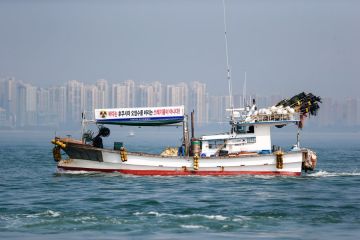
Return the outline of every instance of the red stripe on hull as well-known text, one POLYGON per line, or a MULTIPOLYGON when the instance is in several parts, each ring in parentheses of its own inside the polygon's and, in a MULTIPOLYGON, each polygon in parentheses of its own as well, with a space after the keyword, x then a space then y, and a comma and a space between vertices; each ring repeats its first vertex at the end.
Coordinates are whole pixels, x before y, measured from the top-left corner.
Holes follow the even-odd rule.
POLYGON ((187 171, 165 170, 140 170, 118 169, 96 169, 90 168, 68 167, 59 166, 57 167, 64 170, 81 171, 85 171, 108 172, 119 172, 125 174, 137 175, 148 176, 187 176, 192 175, 211 176, 209 175, 216 176, 220 176, 241 175, 267 175, 296 176, 300 176, 302 172, 296 172, 274 171, 187 171))

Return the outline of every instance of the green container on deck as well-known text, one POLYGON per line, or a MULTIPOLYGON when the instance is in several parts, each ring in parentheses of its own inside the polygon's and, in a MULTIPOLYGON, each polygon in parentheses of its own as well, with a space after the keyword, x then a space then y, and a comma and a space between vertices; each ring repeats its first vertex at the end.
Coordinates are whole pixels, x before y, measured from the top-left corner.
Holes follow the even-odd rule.
POLYGON ((197 139, 192 139, 191 144, 191 150, 193 155, 198 154, 199 154, 201 150, 200 147, 200 141, 197 139))
POLYGON ((196 145, 200 146, 200 141, 196 139, 197 140, 193 140, 191 141, 191 145, 196 145))
POLYGON ((114 150, 120 150, 121 148, 122 146, 123 148, 123 142, 114 142, 114 150))

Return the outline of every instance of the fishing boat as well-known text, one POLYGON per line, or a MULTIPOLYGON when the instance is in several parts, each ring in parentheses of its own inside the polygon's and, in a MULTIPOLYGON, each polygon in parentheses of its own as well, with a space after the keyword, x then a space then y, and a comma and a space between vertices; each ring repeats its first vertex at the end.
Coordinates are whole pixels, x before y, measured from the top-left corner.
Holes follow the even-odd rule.
POLYGON ((289 100, 285 100, 269 108, 258 109, 254 100, 251 106, 231 110, 229 131, 224 133, 194 137, 194 130, 193 119, 194 112, 191 113, 191 132, 188 126, 188 116, 185 112, 184 106, 179 106, 148 108, 95 109, 94 119, 90 120, 83 118, 83 132, 82 139, 78 140, 70 138, 55 137, 52 142, 55 146, 53 150, 58 169, 106 172, 118 172, 126 174, 143 175, 239 175, 243 174, 260 175, 277 175, 300 176, 303 171, 314 170, 317 162, 316 153, 306 148, 301 148, 298 137, 296 142, 288 152, 272 144, 270 127, 282 127, 292 124, 301 129, 304 116, 317 110, 320 99, 314 95, 302 93, 289 100), (183 131, 183 136, 178 148, 166 149, 160 154, 154 154, 143 152, 132 152, 127 150, 124 142, 114 142, 114 149, 105 149, 102 145, 102 138, 110 135, 110 129, 104 125, 153 126, 175 125, 182 125, 183 131), (99 131, 95 137, 85 129, 88 124, 97 124, 99 131), (60 151, 64 151, 69 158, 62 159, 60 151))
POLYGON ((317 162, 317 157, 314 151, 300 146, 299 135, 303 120, 310 115, 315 115, 319 107, 320 98, 312 94, 301 93, 290 99, 286 99, 271 107, 258 109, 255 100, 244 104, 243 108, 234 108, 232 98, 231 77, 229 63, 227 39, 225 2, 223 0, 224 13, 225 45, 230 105, 228 110, 230 114, 230 127, 228 132, 195 137, 194 130, 194 112, 191 112, 191 138, 188 123, 188 115, 183 106, 148 107, 130 108, 95 109, 93 119, 86 119, 83 113, 82 124, 83 133, 81 139, 55 137, 52 141, 54 145, 53 154, 58 168, 64 170, 76 170, 106 172, 119 172, 124 174, 143 175, 240 175, 244 174, 259 175, 278 175, 299 176, 304 171, 314 170, 317 162), (107 137, 110 133, 109 125, 149 126, 182 125, 183 131, 182 140, 178 147, 165 149, 161 154, 128 151, 124 142, 115 142, 112 149, 103 149, 102 137, 107 137), (290 124, 297 125, 297 141, 288 152, 278 147, 272 145, 270 128, 275 127, 283 127, 290 124), (86 130, 88 124, 96 124, 99 130, 95 138, 93 133, 86 130), (65 151, 68 157, 63 159, 60 151, 65 151))

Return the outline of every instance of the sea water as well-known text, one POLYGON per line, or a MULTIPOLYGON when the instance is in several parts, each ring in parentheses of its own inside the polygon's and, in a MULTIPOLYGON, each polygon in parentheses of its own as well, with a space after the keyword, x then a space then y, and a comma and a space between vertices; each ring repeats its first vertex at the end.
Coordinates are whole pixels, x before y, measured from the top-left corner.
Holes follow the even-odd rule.
MULTIPOLYGON (((360 234, 360 151, 358 134, 338 138, 336 134, 304 139, 318 154, 318 165, 316 171, 304 174, 300 177, 257 176, 207 177, 202 176, 160 177, 151 177, 124 175, 117 173, 58 172, 52 159, 51 146, 48 142, 51 137, 27 136, 9 134, 14 137, 0 139, 0 239, 177 239, 217 239, 221 238, 240 239, 357 239, 360 234)), ((135 138, 128 139, 131 145, 124 143, 128 148, 147 148, 152 152, 161 151, 158 141, 140 142, 135 133, 135 138)), ((278 135, 278 139, 281 144, 284 136, 278 135)))

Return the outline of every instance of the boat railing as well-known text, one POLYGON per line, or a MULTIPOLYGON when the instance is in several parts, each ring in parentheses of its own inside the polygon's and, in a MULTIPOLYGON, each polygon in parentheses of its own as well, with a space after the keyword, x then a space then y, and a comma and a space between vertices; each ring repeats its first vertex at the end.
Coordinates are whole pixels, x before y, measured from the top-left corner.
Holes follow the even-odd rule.
POLYGON ((288 121, 292 121, 297 122, 295 121, 300 121, 300 117, 299 113, 295 113, 297 112, 293 113, 279 114, 280 113, 263 114, 259 113, 250 115, 241 115, 241 117, 237 119, 237 122, 240 123, 262 122, 275 122, 288 121))
POLYGON ((300 118, 299 114, 295 113, 291 114, 281 114, 274 113, 270 114, 261 114, 253 115, 252 114, 251 119, 256 122, 281 121, 299 121, 300 119, 300 118))

